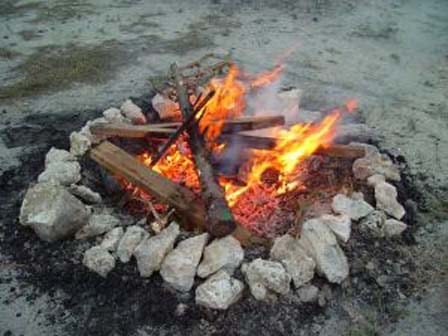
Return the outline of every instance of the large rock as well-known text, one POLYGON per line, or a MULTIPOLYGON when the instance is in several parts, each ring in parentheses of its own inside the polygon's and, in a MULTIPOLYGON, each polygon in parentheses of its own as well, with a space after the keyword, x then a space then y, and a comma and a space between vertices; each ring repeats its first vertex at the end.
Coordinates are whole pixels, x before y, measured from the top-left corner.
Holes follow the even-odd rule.
POLYGON ((90 148, 92 143, 88 136, 85 134, 81 132, 72 132, 70 135, 70 153, 77 157, 80 157, 84 155, 90 148))
POLYGON ((355 178, 362 180, 365 180, 369 177, 375 174, 379 174, 385 176, 386 180, 399 181, 401 179, 399 170, 393 163, 388 156, 380 153, 369 152, 365 157, 357 159, 353 164, 352 168, 355 178))
POLYGON ((318 300, 319 288, 313 285, 307 285, 298 289, 297 293, 301 302, 308 303, 315 302, 318 300))
POLYGON ((46 153, 45 162, 45 167, 48 167, 51 163, 60 162, 67 162, 76 161, 76 157, 66 150, 60 149, 58 149, 54 147, 53 146, 47 154, 46 153))
POLYGON ((121 113, 127 118, 134 124, 146 124, 147 122, 146 118, 142 111, 140 107, 135 104, 129 99, 122 104, 121 109, 121 113))
POLYGON ((143 277, 150 277, 154 271, 158 271, 164 258, 173 248, 176 239, 179 233, 179 226, 177 223, 173 222, 165 229, 161 231, 158 235, 144 239, 137 247, 134 252, 140 274, 143 277))
POLYGON ((95 236, 100 235, 109 231, 120 224, 120 220, 117 218, 109 214, 92 214, 89 219, 88 223, 79 230, 76 234, 76 239, 84 239, 95 236))
POLYGON ((108 122, 115 123, 129 123, 130 121, 122 115, 120 109, 111 107, 103 112, 103 116, 108 122))
POLYGON ((128 227, 125 233, 119 243, 117 249, 116 253, 121 262, 126 263, 130 261, 130 259, 134 252, 135 248, 139 245, 142 240, 148 236, 148 232, 147 232, 142 228, 138 226, 134 225, 129 227, 128 227))
POLYGON ((163 279, 174 288, 180 291, 188 291, 192 288, 198 264, 201 258, 204 247, 208 239, 208 234, 205 233, 200 235, 181 241, 174 250, 169 253, 164 260, 161 267, 160 273, 163 279))
POLYGON ((116 227, 110 231, 104 236, 103 241, 102 241, 100 246, 104 249, 105 249, 111 252, 115 252, 117 249, 119 243, 124 234, 124 231, 122 227, 116 227))
POLYGON ((298 288, 311 280, 314 275, 315 263, 313 259, 309 257, 300 245, 297 240, 288 234, 287 234, 274 240, 274 244, 270 252, 270 259, 281 262, 292 279, 296 288, 298 288))
POLYGON ((80 164, 76 161, 54 161, 47 165, 46 169, 38 176, 38 182, 48 182, 52 181, 60 184, 66 186, 76 183, 81 179, 81 169, 80 164))
POLYGON ((72 184, 69 189, 70 193, 79 198, 87 203, 92 204, 102 203, 102 198, 100 194, 91 190, 91 189, 85 186, 81 185, 72 184))
POLYGON ((316 261, 317 271, 328 279, 328 281, 335 283, 340 283, 349 275, 349 268, 347 259, 344 253, 338 244, 335 236, 328 226, 319 219, 312 219, 307 221, 303 224, 301 236, 299 242, 304 248, 309 255, 316 261))
POLYGON ((327 225, 331 230, 335 234, 336 238, 343 242, 347 242, 350 237, 351 231, 351 218, 347 215, 341 215, 337 216, 325 214, 320 217, 321 221, 327 225))
POLYGON ((333 198, 332 207, 333 211, 339 214, 346 215, 354 220, 358 220, 366 216, 375 209, 372 206, 366 202, 362 200, 358 200, 352 199, 342 194, 338 194, 333 198))
POLYGON ((115 260, 113 256, 105 249, 99 246, 95 246, 85 251, 83 259, 83 264, 88 268, 103 277, 106 277, 111 270, 115 267, 115 260))
POLYGON ((286 295, 290 289, 291 278, 281 263, 273 261, 269 261, 258 258, 248 264, 243 264, 242 271, 250 288, 251 293, 257 300, 268 301, 276 300, 277 294, 286 295))
POLYGON ((403 206, 397 202, 397 193, 396 188, 392 185, 386 182, 382 182, 375 185, 375 194, 376 204, 377 208, 382 210, 388 214, 399 220, 405 215, 405 210, 403 206))
POLYGON ((198 268, 197 275, 202 278, 204 278, 222 269, 226 271, 231 275, 235 269, 239 267, 244 257, 244 251, 241 246, 239 241, 231 235, 229 235, 220 239, 216 239, 204 249, 204 256, 202 261, 198 268))
POLYGON ((407 229, 407 225, 404 223, 400 221, 393 219, 387 219, 384 224, 383 228, 383 232, 386 237, 390 237, 397 236, 401 234, 407 229))
POLYGON ((216 273, 196 288, 196 304, 204 306, 208 308, 215 309, 225 310, 231 305, 237 302, 242 296, 244 288, 244 284, 240 281, 231 277, 226 271, 222 270, 216 273))
POLYGON ((178 117, 180 116, 179 105, 170 100, 171 99, 166 98, 159 94, 157 94, 153 97, 152 101, 152 105, 154 109, 158 112, 160 118, 162 119, 166 119, 178 117))
POLYGON ((20 216, 20 222, 22 225, 32 227, 40 238, 47 241, 53 241, 71 236, 83 226, 87 221, 90 213, 84 204, 58 184, 50 182, 46 182, 37 184, 29 189, 26 194, 21 207, 20 216))

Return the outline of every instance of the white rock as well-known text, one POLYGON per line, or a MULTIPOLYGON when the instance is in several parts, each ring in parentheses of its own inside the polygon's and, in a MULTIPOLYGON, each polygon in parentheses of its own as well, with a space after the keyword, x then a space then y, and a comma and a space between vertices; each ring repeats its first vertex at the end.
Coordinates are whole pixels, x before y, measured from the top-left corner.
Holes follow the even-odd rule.
POLYGON ((115 267, 115 260, 113 256, 105 249, 98 246, 95 246, 85 251, 83 259, 83 264, 88 268, 103 277, 106 277, 111 270, 115 267))
POLYGON ((332 207, 333 211, 339 214, 347 215, 354 220, 358 220, 363 217, 367 216, 367 215, 375 209, 372 206, 366 202, 362 200, 355 200, 348 197, 342 194, 338 194, 333 198, 332 207))
POLYGON ((222 270, 217 272, 196 288, 196 304, 204 306, 208 308, 215 309, 226 310, 231 305, 237 302, 242 296, 244 288, 244 284, 240 281, 231 277, 226 271, 222 270))
POLYGON ((401 179, 399 170, 393 163, 388 156, 378 153, 369 152, 365 157, 357 159, 353 164, 352 168, 355 178, 362 180, 365 180, 369 177, 375 174, 379 174, 385 176, 386 180, 399 181, 401 179))
POLYGON ((367 184, 372 187, 375 187, 378 183, 385 182, 386 180, 384 176, 380 174, 374 174, 367 178, 367 184))
POLYGON ((70 153, 77 157, 80 157, 84 155, 91 147, 91 140, 85 135, 79 132, 72 132, 70 135, 70 153))
POLYGON ((239 241, 230 235, 220 239, 216 239, 204 249, 204 256, 202 261, 198 268, 197 273, 198 277, 204 278, 217 271, 223 269, 230 274, 233 274, 234 270, 239 267, 244 257, 244 251, 241 246, 239 241))
POLYGON ((115 228, 106 233, 100 246, 104 249, 105 249, 111 252, 115 252, 117 249, 119 243, 124 234, 124 231, 122 227, 115 227, 115 228))
POLYGON ((139 245, 142 240, 148 236, 148 233, 142 228, 138 226, 135 225, 128 227, 125 233, 119 243, 117 249, 116 253, 121 262, 125 263, 129 262, 131 257, 134 252, 135 248, 139 245))
POLYGON ((69 189, 69 192, 75 196, 86 202, 86 203, 93 204, 101 203, 102 202, 102 198, 100 194, 91 190, 91 189, 85 186, 81 185, 72 184, 69 189))
POLYGON ((112 123, 126 123, 130 121, 124 117, 121 112, 120 109, 112 107, 108 109, 103 112, 104 119, 112 123))
POLYGON ((312 285, 307 285, 298 289, 297 292, 298 295, 300 300, 301 301, 305 303, 316 302, 318 298, 319 290, 316 286, 312 285))
POLYGON ((291 277, 296 288, 297 288, 310 281, 314 277, 315 264, 314 260, 310 258, 299 244, 297 240, 290 235, 287 234, 275 239, 273 246, 270 252, 270 258, 275 261, 281 262, 287 272, 291 277))
POLYGON ((62 149, 58 149, 54 147, 53 146, 47 154, 46 153, 45 162, 45 167, 48 167, 51 163, 60 162, 65 162, 76 161, 76 158, 71 153, 67 151, 62 149))
POLYGON ((361 192, 352 192, 350 196, 351 199, 356 200, 364 200, 364 194, 361 192))
POLYGON ((31 226, 40 238, 47 241, 53 241, 71 236, 83 226, 87 221, 90 213, 84 204, 58 184, 50 182, 36 184, 28 190, 22 204, 20 214, 20 222, 23 226, 31 226))
POLYGON ((179 106, 168 98, 166 98, 159 94, 157 94, 153 97, 152 101, 152 105, 154 108, 158 113, 161 119, 167 119, 177 117, 180 115, 179 106))
POLYGON ((383 229, 384 234, 386 237, 390 237, 397 236, 404 232, 407 228, 406 224, 400 221, 393 219, 387 219, 384 224, 383 229))
POLYGON ((289 292, 290 286, 291 278, 281 263, 273 261, 269 261, 258 258, 248 264, 243 264, 242 271, 250 288, 251 293, 257 300, 268 301, 272 301, 276 299, 276 294, 285 295, 289 292))
POLYGON ((351 231, 351 220, 349 216, 345 215, 341 215, 337 216, 325 214, 320 217, 321 221, 327 225, 331 230, 335 234, 336 238, 343 242, 347 242, 350 237, 351 231))
POLYGON ((87 122, 80 131, 79 133, 83 136, 87 138, 90 142, 89 148, 90 148, 92 144, 96 144, 102 141, 103 140, 108 138, 107 134, 102 136, 97 134, 94 135, 91 131, 91 127, 105 125, 109 123, 109 122, 106 118, 102 117, 91 120, 87 121, 87 122))
POLYGON ((383 211, 379 210, 374 210, 374 211, 360 221, 359 225, 360 225, 361 229, 366 229, 368 230, 376 236, 381 238, 384 234, 382 229, 386 220, 386 215, 383 211))
POLYGON ((299 242, 304 248, 309 255, 313 258, 316 263, 318 273, 324 275, 331 283, 340 283, 349 275, 349 268, 347 259, 344 253, 338 244, 335 236, 329 228, 319 219, 312 219, 307 221, 303 224, 301 236, 299 242))
POLYGON ((376 204, 377 208, 382 210, 388 214, 399 220, 405 215, 405 210, 402 205, 398 203, 397 198, 397 193, 396 188, 392 185, 386 182, 382 182, 375 185, 375 194, 376 204))
POLYGON ((48 165, 44 171, 38 177, 38 182, 48 182, 52 181, 60 184, 66 186, 76 183, 81 179, 81 169, 80 164, 76 161, 61 161, 59 162, 53 162, 48 165))
POLYGON ((150 277, 154 271, 158 271, 164 258, 173 248, 176 239, 179 233, 179 225, 173 221, 167 228, 161 231, 158 235, 144 239, 137 247, 134 251, 134 255, 137 261, 138 268, 141 276, 144 277, 150 277))
POLYGON ((92 214, 89 219, 88 223, 81 228, 76 234, 76 239, 84 239, 100 235, 109 231, 120 224, 120 220, 112 215, 106 214, 92 214))
POLYGON ((147 122, 146 118, 142 111, 140 107, 135 104, 129 99, 122 104, 121 108, 121 112, 126 118, 130 119, 133 124, 146 124, 147 122))
POLYGON ((174 250, 169 253, 164 260, 161 267, 160 273, 163 279, 174 288, 180 291, 188 291, 192 288, 198 264, 201 258, 204 247, 208 239, 208 234, 205 233, 200 235, 181 241, 174 250))

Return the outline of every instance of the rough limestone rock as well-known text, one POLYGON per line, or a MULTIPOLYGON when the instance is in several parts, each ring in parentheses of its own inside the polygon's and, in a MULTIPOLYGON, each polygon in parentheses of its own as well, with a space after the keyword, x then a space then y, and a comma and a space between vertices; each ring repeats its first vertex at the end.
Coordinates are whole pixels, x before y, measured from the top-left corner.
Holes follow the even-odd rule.
POLYGON ((81 169, 80 164, 76 161, 62 161, 56 162, 56 161, 49 164, 44 171, 38 177, 38 182, 47 182, 52 181, 60 184, 66 186, 76 183, 81 179, 81 169))
POLYGON ((401 234, 407 229, 407 225, 404 223, 395 219, 387 219, 384 224, 382 229, 386 237, 390 237, 397 236, 401 234))
POLYGON ((163 279, 174 288, 180 291, 188 291, 192 288, 198 264, 201 258, 204 247, 208 239, 208 234, 205 233, 200 235, 181 241, 174 250, 169 253, 164 260, 161 267, 160 273, 163 279))
POLYGON ((172 250, 176 239, 179 233, 179 225, 173 221, 167 228, 161 231, 158 235, 144 239, 137 247, 134 251, 134 255, 137 261, 138 268, 141 276, 144 277, 150 277, 154 272, 159 270, 163 260, 168 253, 172 250))
POLYGON ((285 295, 289 292, 290 288, 291 277, 286 271, 282 264, 278 262, 265 260, 258 258, 248 264, 243 264, 242 271, 250 288, 251 293, 257 300, 268 301, 272 301, 276 299, 276 294, 285 295))
POLYGON ((384 234, 382 229, 387 218, 386 214, 383 211, 379 210, 374 210, 374 211, 360 221, 360 227, 362 230, 366 230, 370 231, 373 235, 378 237, 382 237, 384 234))
POLYGON ((286 235, 275 239, 274 244, 270 252, 270 257, 271 259, 282 263, 287 272, 291 277, 296 288, 298 288, 312 279, 314 275, 315 265, 314 259, 310 258, 299 244, 297 240, 287 233, 286 235))
POLYGON ((102 202, 102 198, 100 194, 96 192, 85 186, 81 185, 72 184, 69 189, 69 192, 75 196, 79 198, 85 202, 91 204, 97 204, 102 202))
POLYGON ((142 228, 138 226, 135 225, 128 227, 118 245, 116 253, 121 262, 126 263, 130 261, 130 259, 134 252, 135 248, 139 245, 142 240, 148 236, 148 233, 142 228))
POLYGON ((374 187, 379 183, 385 182, 386 180, 384 176, 380 174, 375 174, 367 178, 367 184, 372 187, 374 187))
POLYGON ((109 231, 120 224, 120 220, 112 215, 106 214, 92 214, 89 219, 88 223, 79 230, 76 234, 76 239, 84 239, 100 235, 109 231))
POLYGON ((86 135, 80 132, 72 132, 70 135, 70 153, 77 157, 80 157, 84 155, 91 147, 92 142, 91 141, 86 135))
POLYGON ((229 235, 220 239, 216 239, 204 249, 204 256, 202 261, 198 268, 197 275, 202 278, 204 278, 217 271, 223 269, 231 275, 235 269, 239 267, 244 257, 244 251, 241 246, 239 241, 231 235, 229 235))
POLYGON ((320 217, 321 221, 327 225, 335 235, 337 239, 343 242, 347 242, 350 237, 351 231, 351 220, 349 216, 345 215, 341 215, 337 216, 325 214, 320 217))
POLYGON ((383 154, 370 152, 365 157, 357 159, 353 164, 352 168, 354 177, 360 180, 365 180, 369 177, 375 174, 379 174, 384 176, 386 180, 399 181, 401 180, 399 169, 395 166, 388 156, 383 154))
POLYGON ((397 202, 397 192, 396 188, 392 185, 386 182, 382 182, 375 185, 375 194, 376 204, 377 208, 382 210, 393 217, 399 220, 405 215, 405 210, 403 206, 397 202))
POLYGON ((325 223, 324 223, 319 219, 312 219, 307 221, 303 224, 301 236, 299 241, 309 255, 313 258, 316 263, 317 269, 318 272, 326 277, 331 283, 340 283, 349 275, 349 268, 347 259, 344 253, 338 244, 335 236, 325 223))
POLYGON ((115 252, 117 249, 119 243, 124 234, 124 231, 122 227, 115 227, 115 228, 111 230, 107 233, 106 234, 103 239, 100 246, 110 252, 115 252))
POLYGON ((51 163, 60 162, 67 162, 76 161, 76 157, 66 150, 60 149, 58 149, 54 147, 52 147, 46 155, 45 160, 45 167, 48 167, 51 163))
POLYGON ((366 202, 362 200, 355 200, 348 197, 342 194, 338 194, 333 198, 332 207, 333 211, 339 214, 350 216, 349 217, 354 220, 358 220, 366 216, 375 209, 372 206, 366 202))
POLYGON ((83 264, 88 268, 103 277, 106 277, 111 270, 115 267, 115 260, 113 256, 105 249, 99 246, 95 246, 85 251, 83 259, 83 264))
POLYGON ((48 241, 53 241, 71 236, 83 226, 87 221, 90 213, 84 204, 58 184, 50 182, 36 184, 28 190, 22 204, 20 214, 20 224, 31 227, 41 239, 48 241))
POLYGON ((305 303, 315 302, 318 300, 319 288, 313 285, 307 285, 298 289, 297 292, 298 295, 300 300, 301 301, 305 303))
POLYGON ((242 296, 244 288, 244 284, 240 281, 231 277, 226 271, 222 270, 217 272, 196 288, 196 304, 204 306, 208 308, 215 309, 226 310, 231 305, 237 302, 242 296))
POLYGON ((104 119, 112 123, 129 123, 129 120, 123 116, 123 115, 120 110, 120 109, 112 107, 104 111, 103 114, 104 119))
POLYGON ((129 99, 122 104, 121 109, 121 113, 127 118, 134 124, 146 124, 147 122, 146 118, 142 111, 140 107, 135 104, 129 99))

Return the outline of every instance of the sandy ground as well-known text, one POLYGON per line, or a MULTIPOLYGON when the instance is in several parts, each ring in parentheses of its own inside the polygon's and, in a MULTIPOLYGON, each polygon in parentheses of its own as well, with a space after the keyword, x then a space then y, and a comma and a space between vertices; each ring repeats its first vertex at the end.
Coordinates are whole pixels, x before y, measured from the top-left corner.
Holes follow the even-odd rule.
MULTIPOLYGON (((446 261, 446 244, 435 244, 447 240, 448 185, 448 4, 446 0, 308 1, 241 1, 221 0, 155 1, 147 2, 138 0, 14 1, 3 0, 0 5, 0 106, 2 119, 0 130, 18 123, 26 116, 39 113, 68 114, 119 105, 128 96, 141 95, 148 90, 148 77, 165 72, 171 62, 186 63, 206 53, 231 51, 237 61, 250 71, 262 71, 270 68, 281 51, 296 45, 298 49, 286 62, 284 86, 293 85, 304 90, 302 106, 312 109, 327 108, 350 98, 359 98, 361 109, 360 114, 370 126, 376 128, 384 135, 383 148, 397 150, 406 157, 417 185, 425 197, 424 225, 417 236, 424 256, 430 250, 446 261)), ((406 316, 398 324, 380 332, 393 335, 440 335, 448 333, 447 283, 441 276, 441 264, 421 300, 411 300, 406 316)), ((46 296, 39 297, 31 306, 26 299, 27 288, 18 296, 10 292, 11 284, 2 285, 0 280, 0 297, 9 299, 0 301, 0 331, 7 335, 61 334, 57 330, 72 317, 60 316, 51 326, 43 320, 42 310, 50 311, 58 307, 49 306, 46 296)), ((0 174, 18 164, 17 155, 25 149, 18 147, 10 148, 0 139, 0 174)), ((339 335, 340 331, 328 320, 320 334, 339 335)), ((15 266, 1 266, 1 278, 14 278, 15 266)))

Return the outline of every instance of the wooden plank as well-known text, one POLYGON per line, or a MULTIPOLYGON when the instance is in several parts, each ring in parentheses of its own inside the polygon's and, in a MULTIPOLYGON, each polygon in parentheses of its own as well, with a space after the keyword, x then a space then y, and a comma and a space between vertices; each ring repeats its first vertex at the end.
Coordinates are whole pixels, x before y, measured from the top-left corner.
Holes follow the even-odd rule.
POLYGON ((112 143, 105 141, 91 150, 90 155, 91 158, 110 172, 115 175, 121 176, 131 183, 157 198, 161 201, 169 204, 175 208, 181 217, 181 219, 185 219, 189 226, 205 227, 205 223, 206 213, 203 204, 192 191, 176 184, 158 173, 152 170, 139 161, 134 157, 112 143))

